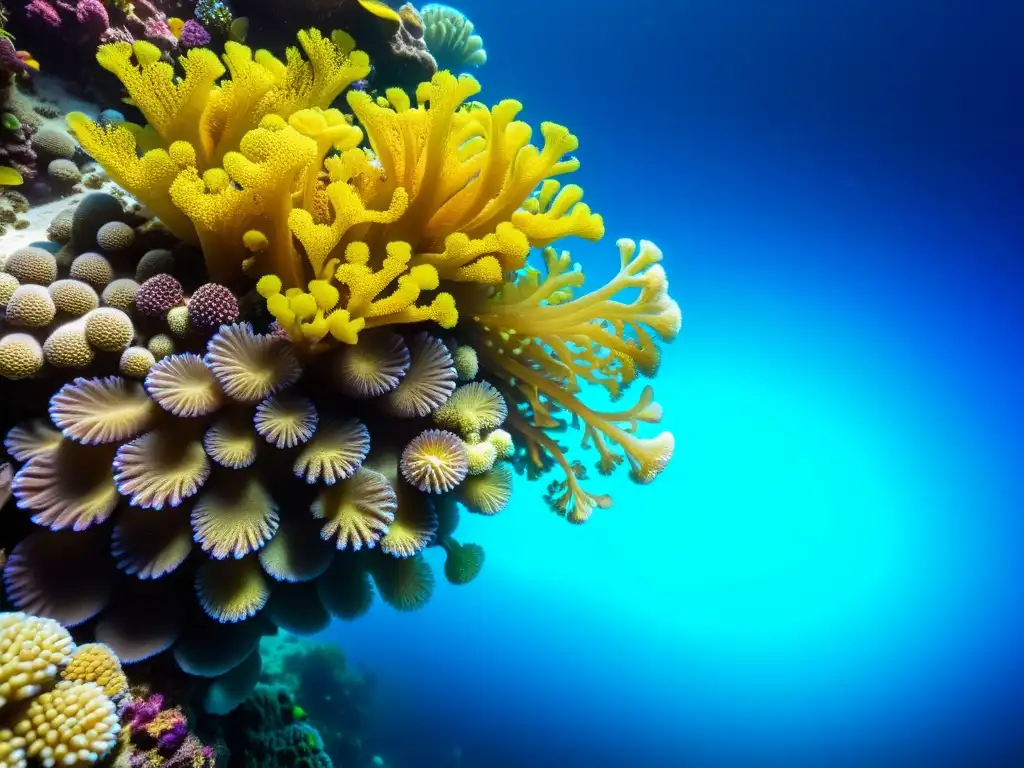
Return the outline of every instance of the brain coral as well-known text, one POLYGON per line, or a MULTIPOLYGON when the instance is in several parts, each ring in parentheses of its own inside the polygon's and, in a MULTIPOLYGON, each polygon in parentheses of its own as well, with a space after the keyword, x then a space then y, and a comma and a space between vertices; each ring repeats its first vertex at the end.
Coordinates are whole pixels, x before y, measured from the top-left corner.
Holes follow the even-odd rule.
POLYGON ((44 127, 35 133, 32 140, 33 147, 49 157, 57 159, 70 159, 74 156, 77 149, 77 145, 73 137, 64 131, 44 127))
POLYGON ((131 226, 119 221, 113 221, 105 224, 97 231, 96 239, 100 248, 109 252, 123 251, 130 247, 135 241, 135 231, 131 226))
POLYGON ((78 183, 81 179, 82 175, 78 167, 73 161, 66 159, 56 159, 51 161, 47 167, 47 173, 49 177, 61 183, 70 185, 78 183))

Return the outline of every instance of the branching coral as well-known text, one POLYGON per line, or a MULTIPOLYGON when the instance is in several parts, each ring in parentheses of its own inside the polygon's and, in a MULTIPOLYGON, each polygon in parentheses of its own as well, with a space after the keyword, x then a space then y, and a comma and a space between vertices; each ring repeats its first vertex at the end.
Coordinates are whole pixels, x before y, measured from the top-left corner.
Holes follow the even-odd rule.
POLYGON ((173 68, 161 60, 159 50, 148 43, 102 45, 97 56, 101 65, 117 76, 150 124, 144 129, 127 124, 102 127, 78 112, 68 116, 69 127, 112 178, 149 206, 177 236, 188 242, 201 242, 207 254, 209 275, 215 282, 227 282, 238 274, 248 254, 243 237, 248 230, 262 232, 271 250, 267 272, 292 255, 287 222, 292 182, 299 184, 306 165, 312 165, 308 187, 314 187, 316 168, 333 145, 352 136, 351 129, 337 113, 324 112, 343 89, 369 72, 367 55, 355 50, 351 39, 339 33, 329 40, 313 30, 298 35, 307 59, 291 48, 285 64, 266 51, 254 51, 238 43, 227 42, 222 62, 212 51, 196 47, 179 59, 186 76, 177 81, 173 68), (301 127, 317 117, 335 124, 311 137, 287 126, 286 119, 298 113, 312 117, 293 120, 301 127))
POLYGON ((603 225, 568 187, 549 208, 531 215, 515 215, 539 183, 578 167, 567 154, 577 149, 577 139, 562 126, 543 124, 544 148, 531 146, 529 126, 514 119, 522 105, 509 99, 489 110, 467 102, 481 87, 472 77, 439 73, 418 88, 415 108, 403 91, 391 89, 380 104, 363 92, 350 91, 347 97, 360 129, 328 106, 338 93, 368 72, 368 60, 344 34, 328 39, 313 30, 298 35, 308 61, 292 49, 286 63, 236 44, 226 44, 223 64, 208 49, 195 49, 181 59, 186 76, 179 82, 146 44, 104 46, 98 55, 101 64, 119 77, 151 124, 144 129, 122 125, 103 128, 77 113, 68 117, 74 135, 113 177, 157 213, 180 238, 202 244, 211 278, 227 284, 244 271, 262 279, 258 288, 283 329, 299 344, 315 345, 330 337, 352 345, 364 328, 431 321, 450 329, 459 315, 447 283, 501 284, 505 273, 522 267, 529 248, 571 233, 594 239, 603 234, 603 225), (359 147, 365 135, 372 149, 359 147))
MULTIPOLYGON (((649 483, 662 471, 671 457, 675 441, 668 431, 649 439, 635 435, 640 423, 659 423, 662 413, 650 387, 645 387, 634 407, 606 412, 586 406, 578 397, 585 385, 598 386, 614 400, 640 375, 654 377, 661 357, 656 340, 671 341, 679 331, 682 318, 677 304, 670 297, 660 251, 652 243, 619 240, 620 269, 616 277, 594 292, 576 296, 585 276, 567 254, 545 249, 545 273, 530 268, 490 297, 471 302, 474 322, 471 332, 487 372, 494 376, 507 400, 520 406, 507 422, 518 434, 533 466, 540 469, 548 457, 562 468, 566 479, 550 484, 546 499, 555 511, 574 522, 583 522, 595 507, 608 507, 611 498, 590 494, 580 486, 586 475, 581 464, 571 462, 546 430, 563 428, 559 413, 583 429, 583 447, 591 446, 599 453, 598 472, 609 475, 625 459, 634 482, 649 483), (632 289, 637 295, 630 304, 617 300, 618 295, 632 289)), ((516 216, 534 216, 550 202, 551 208, 559 204, 543 186, 536 203, 516 216)))

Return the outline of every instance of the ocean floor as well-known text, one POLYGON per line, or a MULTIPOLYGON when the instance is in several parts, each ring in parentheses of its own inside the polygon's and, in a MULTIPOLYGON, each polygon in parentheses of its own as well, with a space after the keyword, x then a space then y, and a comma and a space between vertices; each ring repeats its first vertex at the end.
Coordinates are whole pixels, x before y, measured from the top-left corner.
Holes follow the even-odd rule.
MULTIPOLYGON (((61 190, 58 184, 53 184, 53 194, 56 198, 37 203, 30 199, 29 211, 18 214, 17 223, 7 227, 7 231, 0 236, 0 256, 34 242, 47 240, 47 230, 54 217, 66 208, 74 207, 85 194, 94 191, 117 192, 127 206, 135 205, 134 201, 102 173, 80 149, 74 160, 85 176, 94 176, 93 183, 87 186, 82 182, 61 190)), ((68 91, 63 81, 40 73, 33 78, 32 88, 14 98, 28 102, 38 122, 38 131, 49 130, 67 131, 65 117, 69 112, 78 111, 94 117, 101 111, 100 107, 77 97, 68 91)), ((16 192, 20 189, 13 186, 12 191, 16 192)), ((45 167, 40 171, 45 174, 45 167)))

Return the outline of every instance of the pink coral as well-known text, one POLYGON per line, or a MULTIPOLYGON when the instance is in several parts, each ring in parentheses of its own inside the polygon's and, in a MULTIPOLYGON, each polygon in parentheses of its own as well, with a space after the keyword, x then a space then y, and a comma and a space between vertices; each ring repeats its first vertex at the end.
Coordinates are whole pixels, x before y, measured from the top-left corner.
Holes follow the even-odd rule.
POLYGON ((26 17, 52 28, 61 30, 62 42, 93 47, 97 44, 120 41, 131 42, 142 39, 147 40, 168 53, 178 48, 178 42, 167 24, 167 16, 150 0, 134 0, 128 12, 118 6, 107 6, 99 0, 31 0, 24 9, 26 17))
POLYGON ((32 0, 25 8, 26 16, 31 19, 38 19, 50 26, 59 28, 62 24, 62 19, 55 7, 45 0, 32 0))
POLYGON ((26 17, 34 19, 38 19, 50 26, 60 28, 73 19, 76 24, 87 27, 88 31, 94 33, 97 37, 111 25, 106 9, 99 0, 78 0, 74 3, 63 0, 32 0, 25 8, 26 17))

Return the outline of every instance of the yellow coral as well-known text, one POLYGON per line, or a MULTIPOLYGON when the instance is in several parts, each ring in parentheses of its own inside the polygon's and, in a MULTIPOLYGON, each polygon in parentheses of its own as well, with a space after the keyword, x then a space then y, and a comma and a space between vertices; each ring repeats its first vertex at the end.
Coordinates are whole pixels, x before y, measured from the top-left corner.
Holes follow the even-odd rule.
POLYGON ((652 244, 620 241, 621 265, 617 276, 594 292, 582 295, 583 271, 550 245, 570 235, 596 241, 604 235, 603 219, 582 202, 583 189, 556 179, 577 169, 577 138, 563 125, 541 123, 539 147, 531 143, 532 128, 516 119, 523 105, 511 99, 489 107, 472 100, 481 87, 473 77, 441 71, 416 89, 415 100, 398 88, 376 97, 349 89, 350 119, 330 106, 337 95, 369 72, 368 61, 344 32, 328 37, 309 29, 283 60, 229 41, 220 61, 209 50, 195 49, 182 58, 183 77, 177 77, 148 44, 102 46, 99 61, 120 78, 150 125, 100 128, 80 114, 68 119, 82 146, 183 239, 203 245, 210 280, 229 285, 244 273, 253 279, 282 332, 308 351, 320 351, 335 343, 357 344, 363 331, 385 325, 431 323, 457 330, 460 343, 470 343, 459 362, 460 379, 482 378, 437 415, 441 424, 457 429, 472 447, 472 473, 489 473, 498 458, 517 460, 511 437, 495 430, 508 403, 508 427, 536 472, 557 464, 566 476, 548 487, 547 501, 562 515, 579 522, 611 500, 582 489, 585 473, 546 432, 572 423, 582 428, 584 446, 596 448, 602 475, 626 462, 636 482, 649 482, 665 467, 674 447, 669 432, 650 439, 635 434, 639 423, 658 423, 661 413, 648 387, 633 408, 604 412, 577 399, 585 383, 600 386, 615 400, 638 376, 655 376, 661 356, 656 341, 670 341, 680 329, 680 311, 669 297, 660 253, 652 244), (544 271, 526 266, 531 248, 543 249, 544 271), (474 403, 465 393, 484 393, 493 385, 493 395, 474 403), (622 293, 637 294, 629 304, 619 299, 622 293))
POLYGON ((23 613, 0 613, 0 709, 10 702, 19 701, 33 697, 56 680, 60 669, 66 664, 75 646, 70 635, 59 623, 51 619, 29 616, 23 613))
POLYGON ((94 682, 60 682, 53 690, 41 694, 31 702, 23 718, 12 730, 15 739, 23 743, 27 757, 38 759, 43 766, 86 764, 96 763, 114 748, 120 728, 115 705, 94 682))
POLYGON ((62 680, 97 683, 108 697, 114 697, 125 692, 128 687, 127 679, 122 669, 119 659, 108 646, 97 643, 80 645, 61 674, 62 680))
POLYGON ((329 105, 343 89, 369 72, 368 59, 343 32, 327 38, 314 29, 298 33, 301 50, 289 49, 285 62, 233 42, 226 43, 222 62, 208 49, 193 49, 181 58, 184 77, 177 78, 149 43, 105 45, 97 56, 103 66, 118 76, 149 122, 147 127, 124 125, 101 128, 79 113, 68 116, 72 132, 113 178, 151 208, 182 239, 203 245, 210 279, 227 284, 243 270, 253 277, 277 276, 279 287, 262 291, 272 314, 295 342, 314 348, 329 339, 354 344, 363 328, 430 321, 451 329, 460 317, 448 282, 501 286, 506 273, 522 268, 530 248, 573 234, 596 240, 603 234, 603 223, 582 201, 579 186, 561 187, 551 178, 577 169, 577 160, 566 157, 579 143, 564 126, 542 123, 543 148, 530 145, 531 128, 515 119, 522 105, 507 99, 491 109, 467 101, 481 89, 475 78, 440 72, 416 90, 416 107, 402 90, 392 89, 378 101, 357 90, 347 96, 359 128, 329 105))
MULTIPOLYGON (((291 47, 283 63, 264 50, 255 52, 240 43, 226 42, 223 61, 208 49, 194 48, 178 59, 185 76, 179 78, 152 44, 142 41, 131 44, 120 42, 100 46, 96 60, 120 80, 149 125, 120 124, 101 127, 80 112, 67 116, 71 131, 111 177, 148 206, 181 239, 204 246, 211 278, 222 282, 237 275, 253 241, 252 234, 243 242, 246 231, 274 230, 268 247, 282 251, 273 255, 269 267, 286 269, 288 259, 295 260, 287 225, 291 204, 288 177, 274 176, 284 167, 300 180, 308 167, 312 187, 322 156, 315 151, 296 159, 291 152, 298 143, 291 135, 271 141, 264 135, 245 140, 271 117, 280 125, 301 110, 326 110, 342 90, 369 73, 369 60, 343 32, 327 38, 314 29, 297 35, 305 57, 291 47), (277 184, 271 199, 264 199, 272 177, 277 184), (219 218, 210 213, 212 205, 223 205, 219 218), (231 179, 242 188, 231 189, 231 179)), ((339 132, 351 143, 351 129, 339 132)), ((318 137, 328 144, 335 133, 318 137)), ((333 115, 324 120, 337 123, 333 115)))
POLYGON ((510 409, 508 423, 524 441, 531 462, 539 469, 552 459, 563 471, 566 479, 550 484, 546 500, 557 512, 578 523, 587 518, 594 507, 608 507, 611 498, 588 494, 580 485, 586 474, 581 464, 568 461, 562 448, 542 430, 564 426, 555 414, 562 411, 582 426, 584 447, 593 446, 599 454, 598 471, 608 475, 626 459, 633 480, 647 484, 664 469, 673 452, 674 440, 668 431, 649 439, 635 435, 639 423, 658 423, 662 415, 649 386, 645 387, 636 405, 623 410, 604 412, 589 407, 576 398, 584 383, 599 385, 616 399, 639 374, 654 377, 661 356, 655 340, 671 341, 680 330, 681 316, 678 305, 670 298, 660 252, 652 243, 619 240, 620 269, 616 277, 595 292, 575 297, 585 278, 567 254, 545 248, 546 273, 530 268, 490 298, 466 297, 479 339, 475 345, 487 370, 502 381, 498 388, 508 401, 528 406, 529 416, 510 409), (637 290, 636 298, 629 304, 615 300, 621 292, 637 290))

